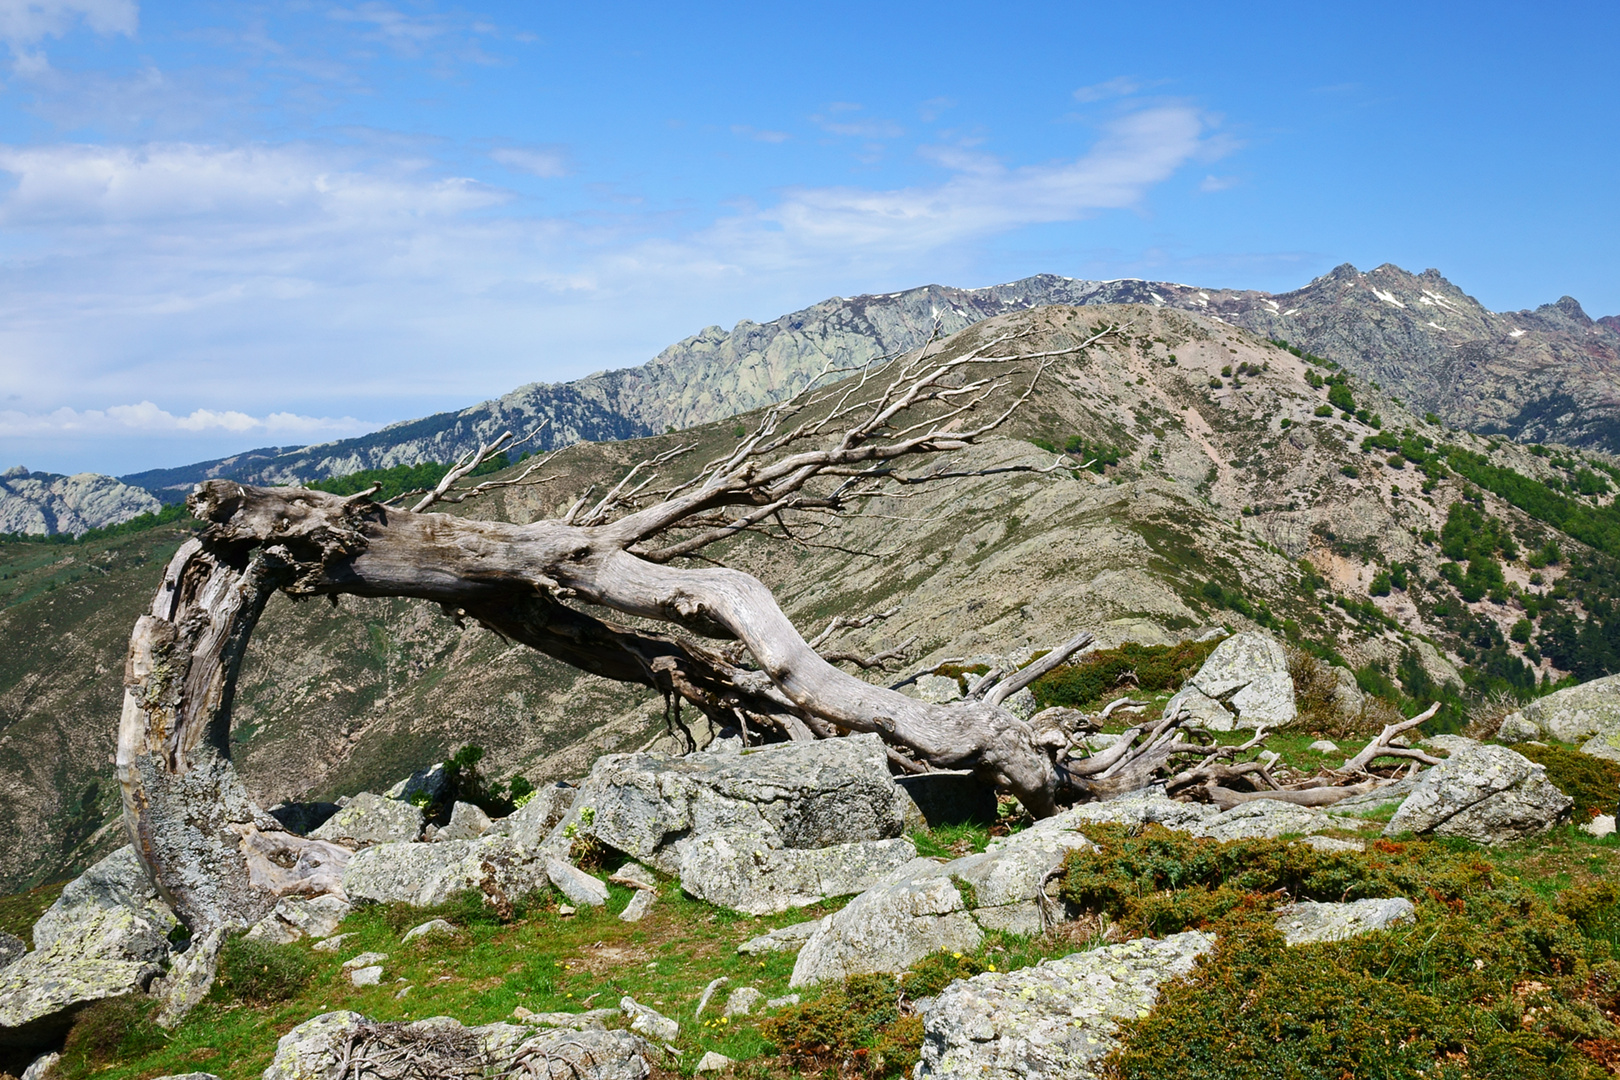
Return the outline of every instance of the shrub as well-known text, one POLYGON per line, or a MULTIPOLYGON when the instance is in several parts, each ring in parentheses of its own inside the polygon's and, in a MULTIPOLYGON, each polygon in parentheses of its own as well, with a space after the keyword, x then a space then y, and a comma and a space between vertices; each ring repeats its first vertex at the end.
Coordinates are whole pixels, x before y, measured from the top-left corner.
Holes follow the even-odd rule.
POLYGON ((1340 473, 1345 476, 1353 479, 1359 477, 1360 471, 1358 467, 1352 464, 1346 464, 1340 467, 1340 473))
POLYGON ((1314 411, 1314 415, 1318 417, 1331 417, 1333 413, 1332 407, 1324 404, 1317 407, 1314 411))
POLYGON ((265 1004, 289 1000, 302 991, 314 974, 316 963, 306 950, 290 945, 279 945, 239 936, 228 937, 220 954, 217 977, 209 996, 217 1001, 265 1004))
POLYGON ((762 1023, 761 1030, 791 1062, 817 1069, 835 1070, 839 1077, 883 1078, 908 1076, 919 1055, 923 1031, 922 1019, 902 1004, 901 982, 890 974, 853 975, 839 987, 827 990, 814 1000, 787 1009, 762 1023))
POLYGON ((1565 748, 1551 745, 1538 746, 1525 744, 1513 748, 1525 757, 1545 767, 1548 781, 1575 800, 1572 813, 1575 822, 1586 822, 1600 814, 1614 813, 1620 793, 1620 764, 1565 748))
POLYGON ((132 997, 117 997, 94 1002, 77 1015, 61 1050, 61 1060, 51 1075, 89 1075, 121 1060, 142 1055, 161 1047, 166 1040, 164 1034, 145 1018, 151 1004, 132 997))
POLYGON ((493 817, 503 817, 513 813, 518 801, 533 793, 535 787, 523 776, 514 776, 509 784, 489 782, 479 768, 485 752, 481 746, 467 745, 455 752, 445 763, 446 785, 443 806, 433 808, 429 816, 445 817, 454 801, 461 801, 475 805, 493 817))
POLYGON ((1077 663, 1060 666, 1034 682, 1030 688, 1041 708, 1056 705, 1083 707, 1093 704, 1113 690, 1133 687, 1146 691, 1175 690, 1200 667, 1218 642, 1184 642, 1167 646, 1146 646, 1128 642, 1115 649, 1099 650, 1086 655, 1077 663))

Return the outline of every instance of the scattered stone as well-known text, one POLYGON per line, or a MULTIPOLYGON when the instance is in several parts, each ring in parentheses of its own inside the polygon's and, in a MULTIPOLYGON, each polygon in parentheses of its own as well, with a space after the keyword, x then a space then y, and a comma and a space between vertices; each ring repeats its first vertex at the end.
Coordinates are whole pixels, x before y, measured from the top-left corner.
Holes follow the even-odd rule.
POLYGON ((1330 670, 1336 682, 1331 694, 1335 709, 1342 717, 1359 717, 1365 706, 1365 696, 1360 689, 1353 673, 1346 667, 1334 665, 1330 670))
POLYGON ((449 778, 443 763, 438 763, 418 771, 387 790, 384 794, 386 798, 422 807, 441 802, 448 791, 449 778))
POLYGON ((876 734, 834 739, 784 743, 755 748, 735 757, 697 753, 674 759, 652 754, 608 755, 598 759, 575 799, 568 815, 554 828, 543 846, 554 853, 566 852, 574 837, 589 837, 669 875, 681 874, 681 855, 692 840, 732 828, 760 836, 763 847, 810 849, 900 836, 904 827, 904 800, 889 774, 885 746, 876 734))
POLYGON ((283 825, 286 829, 299 835, 306 835, 323 824, 339 811, 339 805, 334 802, 308 802, 304 803, 283 803, 269 808, 266 812, 283 825))
POLYGON ((1243 839, 1273 839, 1288 835, 1308 835, 1333 827, 1335 823, 1323 810, 1270 799, 1255 799, 1220 813, 1188 830, 1192 835, 1208 837, 1220 841, 1243 839))
POLYGON ((1410 900, 1403 898, 1369 899, 1345 903, 1296 902, 1276 911, 1275 924, 1289 946, 1341 940, 1415 921, 1415 908, 1410 900))
POLYGON ((383 970, 381 966, 374 965, 352 969, 348 974, 352 985, 356 987, 373 986, 379 984, 383 970))
POLYGON ((628 862, 607 878, 609 882, 636 889, 657 892, 658 883, 653 871, 635 862, 628 862))
POLYGON ((766 1001, 766 1007, 773 1010, 793 1006, 800 1004, 800 995, 793 993, 784 996, 770 999, 766 1001))
POLYGON ((1039 705, 1030 689, 1026 687, 1017 691, 1002 702, 1002 706, 1021 720, 1027 721, 1038 711, 1039 705))
POLYGON ((631 922, 640 921, 648 912, 654 904, 656 899, 656 893, 637 890, 619 916, 622 921, 631 922))
POLYGON ((453 938, 460 938, 460 932, 454 925, 443 919, 433 919, 410 929, 402 936, 402 943, 408 943, 419 938, 431 936, 441 936, 453 938))
POLYGON ((327 951, 336 951, 342 948, 347 940, 355 936, 354 932, 348 932, 331 936, 312 945, 312 950, 327 951))
POLYGON ((721 976, 711 981, 705 988, 694 1011, 694 1019, 700 1018, 716 991, 721 987, 729 982, 729 977, 721 976))
POLYGON ((1616 815, 1597 815, 1590 821, 1582 825, 1581 829, 1590 835, 1600 838, 1615 833, 1616 829, 1616 815))
POLYGON ((724 1071, 732 1066, 733 1060, 715 1051, 707 1051, 694 1068, 695 1073, 716 1072, 724 1071))
POLYGON ((469 1028, 444 1016, 411 1023, 378 1023, 352 1011, 321 1014, 293 1029, 278 1041, 275 1058, 263 1075, 264 1080, 321 1080, 338 1075, 352 1059, 379 1053, 410 1060, 415 1076, 465 1077, 490 1075, 567 1076, 574 1080, 645 1080, 649 1073, 644 1041, 625 1031, 552 1029, 540 1031, 504 1022, 469 1028))
POLYGON ((434 844, 404 843, 380 844, 358 851, 344 872, 343 887, 352 901, 380 903, 402 902, 421 907, 441 905, 458 891, 470 890, 515 900, 537 888, 546 878, 544 865, 506 836, 486 836, 476 840, 449 841, 434 844))
POLYGON ((1258 630, 1231 635, 1214 649, 1199 670, 1165 706, 1166 715, 1183 706, 1213 730, 1285 726, 1296 719, 1294 688, 1283 647, 1271 636, 1258 630))
POLYGON ((178 924, 169 908, 160 900, 130 846, 111 853, 70 884, 32 928, 35 950, 0 969, 0 1042, 16 1045, 45 1044, 65 1034, 79 1008, 96 1000, 142 992, 157 978, 169 953, 168 933, 178 924))
POLYGON ((798 950, 820 926, 823 920, 818 919, 789 925, 750 939, 739 945, 737 951, 745 955, 798 950))
POLYGON ((746 1016, 755 1008, 763 1002, 765 997, 763 993, 754 987, 739 987, 729 994, 722 1014, 727 1017, 746 1016))
POLYGON ((24 1072, 21 1080, 47 1080, 51 1071, 60 1059, 60 1053, 52 1052, 36 1058, 24 1072))
POLYGON ((1189 973, 1198 957, 1213 947, 1213 937, 1194 931, 1157 940, 1141 939, 1070 956, 1009 973, 987 973, 950 984, 925 1011, 922 1056, 914 1075, 918 1078, 1066 1078, 1090 1080, 1116 1045, 1117 1021, 1146 1015, 1157 999, 1161 982, 1189 973))
POLYGON ((608 898, 608 891, 605 884, 593 876, 557 858, 547 857, 545 863, 547 877, 555 887, 576 905, 593 906, 603 906, 608 898))
POLYGON ((166 1029, 175 1027, 207 994, 217 976, 219 957, 225 938, 225 928, 216 928, 200 939, 194 939, 186 950, 175 957, 167 974, 154 979, 148 990, 163 1003, 155 1017, 155 1022, 166 1029))
POLYGON ((770 837, 734 827, 689 839, 682 856, 680 875, 683 890, 692 896, 744 913, 757 915, 772 914, 815 903, 829 897, 859 893, 917 856, 914 844, 907 838, 857 842, 812 849, 772 847, 770 837))
POLYGON ((450 818, 447 824, 437 829, 434 838, 435 842, 476 839, 489 832, 493 825, 492 821, 482 809, 473 804, 457 801, 453 805, 450 818))
POLYGON ((553 1012, 537 1013, 520 1006, 513 1011, 513 1017, 527 1023, 555 1027, 579 1029, 602 1029, 608 1020, 618 1018, 622 1015, 619 1009, 611 1008, 593 1009, 581 1013, 553 1012))
POLYGON ((492 832, 510 836, 522 850, 531 851, 539 849, 553 829, 567 814, 579 789, 565 783, 559 782, 538 789, 524 805, 494 825, 492 832))
POLYGON ((336 896, 324 895, 317 897, 300 897, 290 896, 281 898, 271 912, 248 930, 246 937, 278 944, 286 944, 306 937, 325 938, 332 934, 352 909, 348 902, 336 896))
POLYGON ((341 968, 348 970, 378 964, 388 959, 387 954, 373 951, 366 951, 342 963, 341 968))
POLYGON ((309 834, 312 838, 358 846, 385 843, 408 842, 417 840, 423 829, 423 813, 421 809, 408 803, 363 791, 324 823, 309 834))
POLYGON ((1302 842, 1315 849, 1326 853, 1341 852, 1364 852, 1366 848, 1365 841, 1360 840, 1336 838, 1317 835, 1311 835, 1302 838, 1302 842))
POLYGON ((1385 836, 1406 832, 1422 835, 1457 836, 1485 844, 1503 843, 1543 832, 1567 818, 1574 801, 1547 781, 1543 767, 1502 746, 1480 745, 1460 751, 1420 775, 1412 791, 1385 827, 1385 836))
POLYGON ((1544 733, 1538 725, 1528 720, 1519 712, 1514 712, 1505 717, 1494 736, 1496 742, 1505 745, 1512 745, 1541 739, 1544 733))
POLYGON ((1334 753, 1339 751, 1338 745, 1331 741, 1326 739, 1320 739, 1311 743, 1307 748, 1309 751, 1320 753, 1334 753))
POLYGON ((909 798, 915 809, 908 808, 908 817, 915 813, 916 823, 928 828, 959 824, 994 824, 998 812, 995 789, 968 771, 941 771, 898 777, 896 782, 905 796, 909 798))
POLYGON ((961 686, 956 678, 929 674, 921 676, 908 686, 903 688, 903 692, 922 701, 938 704, 943 704, 958 701, 963 697, 961 686))
POLYGON ((558 909, 559 916, 565 918, 574 916, 577 912, 577 908, 568 904, 559 904, 558 909))
POLYGON ((620 1010, 630 1022, 630 1030, 647 1037, 669 1042, 678 1037, 679 1031, 679 1023, 648 1007, 638 1003, 630 996, 621 997, 620 1010))

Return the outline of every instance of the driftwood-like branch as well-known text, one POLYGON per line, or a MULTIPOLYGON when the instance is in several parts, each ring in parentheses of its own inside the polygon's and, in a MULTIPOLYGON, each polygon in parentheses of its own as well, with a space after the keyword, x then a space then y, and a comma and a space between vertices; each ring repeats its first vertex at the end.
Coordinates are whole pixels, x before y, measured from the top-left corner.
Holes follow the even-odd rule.
POLYGON ((204 528, 172 561, 153 607, 133 633, 117 759, 126 812, 141 858, 181 919, 195 931, 245 926, 266 913, 279 895, 335 889, 346 850, 291 836, 246 797, 228 759, 231 696, 242 651, 270 594, 419 598, 590 673, 651 688, 664 696, 672 729, 684 702, 721 724, 762 722, 791 737, 874 731, 896 752, 897 768, 962 768, 1015 795, 1037 816, 1055 813, 1060 782, 1051 742, 992 700, 930 704, 863 681, 833 666, 802 638, 762 582, 737 570, 684 562, 717 540, 795 510, 837 513, 896 484, 928 482, 927 470, 904 477, 895 466, 905 458, 959 450, 1002 427, 1052 363, 1115 332, 1109 328, 1068 349, 1017 354, 1015 335, 956 352, 921 353, 870 368, 849 384, 810 390, 770 410, 743 444, 659 493, 652 488, 660 470, 692 447, 680 445, 635 467, 594 504, 584 495, 559 519, 524 524, 471 520, 422 511, 510 482, 457 488, 481 462, 514 445, 508 432, 467 455, 410 510, 295 488, 266 489, 215 479, 198 486, 188 504, 204 528), (662 633, 611 621, 619 616, 669 625, 679 633, 662 633))
POLYGON ((1401 757, 1416 760, 1428 765, 1438 764, 1441 759, 1434 757, 1414 748, 1391 745, 1391 740, 1407 731, 1414 729, 1435 715, 1439 710, 1441 703, 1435 702, 1417 716, 1394 724, 1386 725, 1378 736, 1352 758, 1348 759, 1338 771, 1347 774, 1364 773, 1371 762, 1381 757, 1401 757))

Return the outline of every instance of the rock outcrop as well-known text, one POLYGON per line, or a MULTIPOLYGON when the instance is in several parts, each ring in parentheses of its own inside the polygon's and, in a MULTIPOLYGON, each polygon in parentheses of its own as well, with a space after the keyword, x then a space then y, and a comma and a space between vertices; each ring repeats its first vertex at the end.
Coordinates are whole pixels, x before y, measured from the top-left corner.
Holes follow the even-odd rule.
POLYGON ((1227 731, 1239 728, 1277 727, 1289 724, 1297 717, 1293 682, 1288 670, 1287 656, 1281 645, 1266 632, 1254 631, 1232 635, 1215 648, 1198 671, 1165 706, 1166 713, 1183 708, 1211 730, 1227 731))
POLYGON ((1579 744, 1584 753, 1620 762, 1620 675, 1610 675, 1558 691, 1529 703, 1503 721, 1502 730, 1509 736, 1501 741, 1521 741, 1546 735, 1562 742, 1579 744))
POLYGON ((126 846, 109 855, 71 883, 33 927, 34 950, 0 970, 0 1044, 26 1046, 46 1043, 63 1034, 80 1008, 100 999, 142 992, 160 974, 170 951, 168 935, 178 924, 169 908, 158 898, 132 848, 126 846))
POLYGON ((915 1074, 917 1078, 1002 1080, 1089 1080, 1117 1044, 1117 1021, 1147 1014, 1157 1000, 1161 983, 1189 973, 1197 959, 1214 947, 1214 937, 1193 931, 1158 940, 1141 939, 1070 956, 1013 972, 984 974, 950 984, 926 1009, 922 1057, 915 1074))
POLYGON ((476 840, 447 841, 439 843, 390 843, 374 845, 357 852, 344 872, 343 888, 352 901, 384 903, 402 902, 418 906, 432 906, 446 902, 456 891, 471 890, 514 901, 547 881, 545 861, 533 851, 523 849, 507 836, 486 836, 476 840))
POLYGON ((1453 752, 1450 757, 1420 775, 1409 794, 1384 829, 1386 836, 1402 833, 1460 837, 1484 844, 1503 843, 1543 832, 1568 818, 1574 801, 1546 780, 1545 768, 1502 746, 1477 745, 1453 752))
POLYGON ((274 1060, 263 1074, 264 1080, 328 1080, 341 1074, 376 1075, 366 1062, 410 1059, 416 1071, 411 1075, 456 1077, 489 1075, 545 1077, 568 1076, 575 1080, 644 1080, 650 1073, 643 1040, 628 1032, 596 1028, 535 1030, 526 1026, 500 1023, 468 1028, 448 1017, 436 1017, 411 1023, 374 1022, 355 1012, 325 1013, 304 1022, 279 1039, 274 1060))
POLYGON ((14 467, 0 474, 0 533, 17 533, 33 535, 81 534, 91 529, 122 523, 142 514, 159 512, 162 504, 151 493, 108 476, 86 473, 68 476, 46 473, 33 473, 23 467, 14 467))

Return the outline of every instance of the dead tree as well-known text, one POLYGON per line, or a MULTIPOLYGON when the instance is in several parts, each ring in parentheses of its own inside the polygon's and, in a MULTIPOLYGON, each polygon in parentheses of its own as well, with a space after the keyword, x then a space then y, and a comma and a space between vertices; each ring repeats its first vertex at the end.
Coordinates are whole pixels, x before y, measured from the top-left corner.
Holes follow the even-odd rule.
MULTIPOLYGON (((681 480, 658 482, 692 447, 682 445, 637 466, 594 504, 588 492, 559 517, 520 525, 426 512, 438 501, 456 501, 445 483, 409 510, 300 488, 258 488, 218 479, 199 485, 188 504, 204 528, 172 558, 150 610, 132 632, 116 758, 126 814, 139 857, 193 934, 254 922, 282 895, 339 891, 348 849, 292 835, 252 803, 228 757, 232 693, 248 641, 270 595, 418 597, 589 673, 653 688, 676 710, 683 702, 724 723, 737 718, 793 738, 875 731, 905 762, 968 770, 1014 795, 1036 815, 1052 814, 1065 781, 1052 743, 999 704, 1039 672, 1033 668, 981 686, 964 703, 929 704, 862 680, 835 667, 804 640, 759 580, 706 558, 710 546, 748 530, 813 544, 828 518, 916 485, 987 473, 958 467, 949 456, 994 432, 1027 400, 1048 367, 1115 332, 1109 327, 1064 349, 1026 352, 1018 335, 1005 335, 971 348, 959 342, 868 367, 836 384, 817 382, 767 413, 737 447, 681 480), (614 621, 615 614, 670 625, 685 633, 663 632, 614 621)), ((1069 467, 1061 459, 1049 466, 1009 466, 987 472, 1050 472, 1069 467)), ((1041 667, 1054 666, 1090 637, 1055 652, 1041 667)))

